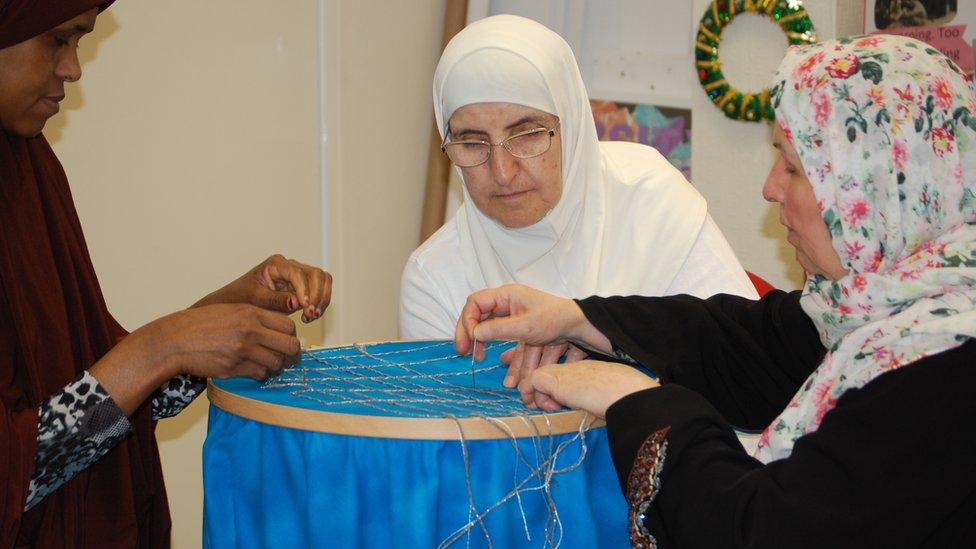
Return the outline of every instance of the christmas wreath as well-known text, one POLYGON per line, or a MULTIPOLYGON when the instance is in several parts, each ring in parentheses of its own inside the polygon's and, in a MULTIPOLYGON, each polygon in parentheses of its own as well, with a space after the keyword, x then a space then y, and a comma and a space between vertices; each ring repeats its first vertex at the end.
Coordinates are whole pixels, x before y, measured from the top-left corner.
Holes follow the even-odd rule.
POLYGON ((700 82, 711 100, 730 118, 749 121, 757 121, 775 118, 770 101, 769 87, 757 93, 742 92, 730 84, 722 73, 719 49, 723 29, 740 13, 754 13, 768 18, 775 23, 784 31, 790 44, 808 44, 816 41, 812 22, 799 0, 713 0, 700 22, 696 38, 696 66, 700 82))

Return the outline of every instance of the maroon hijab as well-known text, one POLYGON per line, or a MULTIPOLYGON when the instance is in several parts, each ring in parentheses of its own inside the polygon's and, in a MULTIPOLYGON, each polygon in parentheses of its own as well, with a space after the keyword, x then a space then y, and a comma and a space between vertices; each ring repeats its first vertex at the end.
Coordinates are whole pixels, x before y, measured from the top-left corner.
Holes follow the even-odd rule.
MULTIPOLYGON (((27 139, 0 132, 0 521, 0 547, 168 547, 170 523, 150 406, 145 404, 130 418, 135 431, 88 470, 84 470, 25 514, 23 509, 36 451, 37 407, 46 397, 57 392, 105 354, 125 332, 108 312, 91 262, 63 168, 43 136, 27 139)), ((105 0, 0 0, 0 48, 12 45, 43 32, 96 6, 107 7, 105 0)))

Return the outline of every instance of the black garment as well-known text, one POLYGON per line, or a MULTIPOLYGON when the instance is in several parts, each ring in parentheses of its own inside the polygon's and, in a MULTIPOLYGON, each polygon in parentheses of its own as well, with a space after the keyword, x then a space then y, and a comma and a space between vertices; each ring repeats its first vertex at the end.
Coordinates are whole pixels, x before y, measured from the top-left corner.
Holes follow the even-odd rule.
POLYGON ((665 386, 636 393, 618 401, 606 412, 612 454, 634 518, 643 512, 646 529, 632 528, 633 541, 669 547, 976 547, 976 420, 976 343, 972 341, 880 376, 863 387, 845 392, 816 431, 798 440, 790 457, 766 465, 746 455, 729 424, 752 428, 764 427, 776 417, 823 357, 824 350, 812 324, 799 305, 799 293, 771 292, 758 302, 723 294, 703 301, 685 295, 661 298, 590 298, 579 302, 585 315, 617 348, 659 375, 665 386))

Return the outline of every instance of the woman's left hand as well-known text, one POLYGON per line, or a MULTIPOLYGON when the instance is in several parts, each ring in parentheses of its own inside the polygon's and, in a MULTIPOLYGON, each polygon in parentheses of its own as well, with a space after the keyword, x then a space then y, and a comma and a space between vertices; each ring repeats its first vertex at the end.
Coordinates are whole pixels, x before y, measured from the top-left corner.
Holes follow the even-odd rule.
POLYGON ((617 363, 588 360, 578 362, 546 365, 536 369, 519 383, 519 388, 523 395, 534 394, 534 400, 527 405, 532 408, 540 408, 546 411, 557 411, 564 406, 584 410, 597 417, 604 418, 608 407, 625 396, 641 390, 660 386, 658 382, 632 367, 617 363))
MULTIPOLYGON (((500 357, 501 362, 510 366, 503 382, 504 386, 510 388, 517 387, 521 380, 529 375, 537 368, 542 365, 558 363, 562 358, 565 363, 577 362, 586 359, 587 354, 576 346, 566 342, 547 345, 529 345, 519 341, 517 346, 502 353, 500 357)), ((534 398, 532 394, 522 393, 522 401, 528 405, 534 398)))
POLYGON ((222 303, 246 303, 270 310, 289 314, 301 309, 303 322, 310 322, 320 317, 330 303, 332 288, 332 276, 321 269, 286 258, 279 253, 268 258, 236 280, 208 295, 192 306, 197 307, 222 303))

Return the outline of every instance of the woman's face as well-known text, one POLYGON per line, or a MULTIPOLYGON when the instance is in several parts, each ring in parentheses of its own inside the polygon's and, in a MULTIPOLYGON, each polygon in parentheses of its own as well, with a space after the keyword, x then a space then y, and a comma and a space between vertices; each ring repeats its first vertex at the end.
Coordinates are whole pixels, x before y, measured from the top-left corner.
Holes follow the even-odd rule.
POLYGON ((763 188, 763 197, 768 201, 780 204, 780 221, 788 230, 787 240, 796 250, 797 260, 808 274, 820 274, 831 280, 842 278, 847 272, 832 245, 832 240, 823 218, 811 185, 801 164, 797 153, 778 124, 774 124, 773 145, 779 150, 779 157, 768 176, 763 188))
POLYGON ((59 103, 65 96, 64 83, 78 81, 82 75, 77 53, 79 39, 93 29, 98 10, 94 8, 45 32, 18 44, 0 50, 0 126, 6 133, 23 137, 33 137, 41 132, 48 119, 59 111, 59 103))
MULTIPOLYGON (((530 158, 516 158, 502 146, 493 147, 489 160, 481 165, 462 169, 467 190, 475 204, 481 212, 508 228, 519 228, 529 226, 540 220, 560 201, 562 189, 560 132, 552 137, 550 148, 542 155, 530 158)), ((456 110, 451 117, 449 125, 452 140, 483 140, 498 143, 515 134, 542 127, 552 129, 558 126, 558 118, 554 115, 525 106, 509 103, 477 103, 467 105, 456 110)))

